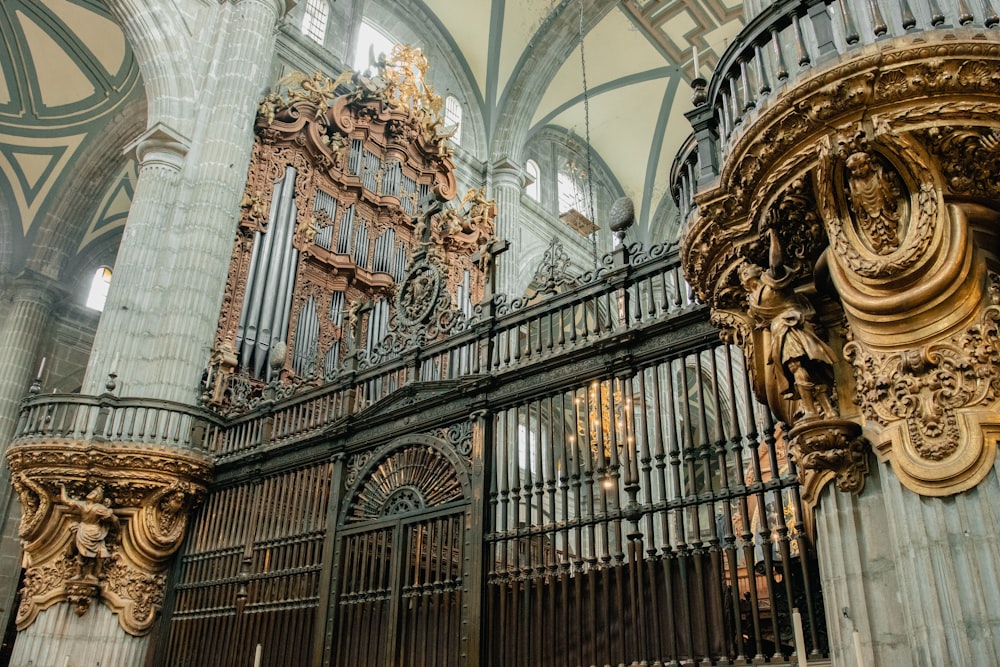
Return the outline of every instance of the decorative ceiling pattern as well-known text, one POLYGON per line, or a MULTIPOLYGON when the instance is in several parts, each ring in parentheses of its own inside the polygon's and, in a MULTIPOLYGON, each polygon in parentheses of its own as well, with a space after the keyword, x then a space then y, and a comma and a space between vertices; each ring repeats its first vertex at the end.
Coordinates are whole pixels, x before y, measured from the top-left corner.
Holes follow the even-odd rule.
MULTIPOLYGON (((9 238, 28 238, 53 200, 58 184, 65 182, 88 141, 131 94, 141 94, 138 69, 123 33, 98 0, 4 0, 0 6, 0 223, 8 227, 9 238)), ((99 228, 92 225, 87 233, 90 240, 99 228)))
POLYGON ((498 116, 508 112, 504 101, 521 93, 533 49, 544 48, 553 24, 560 20, 574 27, 583 22, 583 56, 581 60, 579 35, 569 49, 557 55, 564 58, 556 74, 549 81, 532 113, 530 133, 551 125, 585 139, 587 133, 583 79, 585 66, 590 117, 589 138, 596 153, 612 172, 625 192, 634 200, 640 224, 648 223, 666 195, 669 169, 674 155, 691 130, 682 113, 691 107, 689 82, 693 77, 691 45, 697 46, 703 72, 711 68, 741 26, 742 4, 741 0, 625 0, 605 3, 606 9, 596 24, 580 21, 585 7, 601 4, 587 0, 469 0, 459 3, 448 0, 424 0, 425 6, 459 50, 466 71, 481 94, 486 128, 496 128, 498 116))

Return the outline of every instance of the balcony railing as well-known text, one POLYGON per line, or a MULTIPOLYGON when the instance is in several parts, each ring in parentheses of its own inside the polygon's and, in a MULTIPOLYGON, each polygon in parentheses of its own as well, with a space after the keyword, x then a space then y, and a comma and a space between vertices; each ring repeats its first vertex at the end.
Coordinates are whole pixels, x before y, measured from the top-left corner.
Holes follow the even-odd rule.
POLYGON ((703 92, 696 91, 696 108, 688 114, 696 130, 675 159, 671 175, 672 189, 683 218, 691 211, 694 192, 717 177, 734 143, 765 109, 769 108, 785 89, 792 87, 818 67, 846 57, 878 42, 926 31, 949 30, 990 30, 1000 25, 1000 18, 993 0, 942 2, 938 0, 904 0, 888 3, 877 0, 795 0, 770 4, 751 19, 723 54, 703 92))
POLYGON ((47 442, 63 440, 153 445, 191 450, 207 451, 222 432, 223 420, 202 409, 178 403, 149 399, 119 398, 109 393, 98 396, 85 396, 74 394, 39 394, 27 398, 21 412, 13 444, 25 444, 42 441, 47 442))

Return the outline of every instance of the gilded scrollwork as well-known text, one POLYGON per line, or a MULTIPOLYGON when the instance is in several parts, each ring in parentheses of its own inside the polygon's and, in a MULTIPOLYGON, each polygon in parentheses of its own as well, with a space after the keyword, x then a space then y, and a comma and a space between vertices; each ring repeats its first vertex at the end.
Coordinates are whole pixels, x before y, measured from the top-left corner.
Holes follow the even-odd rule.
POLYGON ((693 195, 697 204, 683 233, 682 254, 686 274, 698 297, 713 308, 713 322, 746 351, 755 391, 796 434, 789 441, 815 491, 834 478, 840 488, 856 492, 864 478, 864 437, 907 487, 921 494, 945 495, 971 488, 987 475, 995 458, 1000 419, 994 415, 1000 396, 995 287, 986 276, 986 262, 995 262, 995 202, 1000 194, 1000 74, 1000 43, 971 41, 943 31, 911 42, 897 41, 815 71, 750 117, 724 146, 718 183, 693 195), (781 369, 789 386, 797 383, 792 359, 775 352, 776 337, 796 343, 810 325, 820 327, 809 306, 821 307, 826 325, 838 319, 838 304, 848 325, 847 363, 821 346, 801 358, 814 362, 808 379, 789 403, 769 369, 781 369), (789 284, 768 286, 790 306, 770 308, 760 281, 773 264, 764 261, 766 238, 775 229, 791 265, 783 275, 789 284), (811 394, 809 385, 821 388, 837 373, 838 392, 811 394), (745 303, 734 300, 734 274, 743 278, 745 303), (859 410, 842 400, 854 394, 859 410), (833 430, 820 425, 856 424, 833 430))
POLYGON ((770 227, 770 265, 766 270, 755 264, 745 263, 740 270, 740 279, 746 291, 747 311, 753 321, 752 345, 763 358, 765 368, 756 368, 757 389, 759 397, 768 403, 779 417, 790 424, 800 419, 833 418, 840 415, 834 403, 834 381, 833 368, 837 361, 837 354, 817 336, 810 321, 813 309, 807 300, 793 289, 795 274, 784 265, 776 227, 770 227))
POLYGON ((120 626, 129 634, 142 635, 149 631, 162 602, 169 559, 183 539, 188 514, 202 499, 212 466, 206 456, 138 446, 59 442, 13 446, 8 452, 8 462, 21 497, 27 500, 22 510, 28 529, 21 533, 25 576, 16 621, 19 630, 28 627, 41 611, 59 602, 70 602, 77 614, 84 614, 96 601, 105 604, 118 616, 120 626))
POLYGON ((845 345, 845 355, 853 365, 859 401, 866 418, 883 426, 902 425, 909 446, 919 459, 932 463, 944 462, 958 451, 962 441, 961 410, 993 404, 1000 389, 1000 352, 998 334, 1000 307, 990 306, 984 310, 980 321, 948 340, 890 353, 873 352, 853 341, 845 345))
POLYGON ((869 470, 867 452, 869 446, 862 434, 861 427, 853 421, 838 419, 800 423, 789 432, 790 450, 798 468, 803 500, 808 506, 814 506, 819 499, 820 491, 829 480, 833 479, 838 490, 849 493, 861 493, 869 470))

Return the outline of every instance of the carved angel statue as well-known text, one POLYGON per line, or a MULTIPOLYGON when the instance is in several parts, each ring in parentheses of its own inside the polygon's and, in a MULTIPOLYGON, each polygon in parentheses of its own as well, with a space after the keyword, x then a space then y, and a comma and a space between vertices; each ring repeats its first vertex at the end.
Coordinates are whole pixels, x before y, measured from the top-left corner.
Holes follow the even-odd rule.
POLYGON ((279 88, 284 87, 288 89, 288 96, 291 101, 299 100, 310 101, 322 107, 328 106, 331 101, 337 97, 336 90, 339 86, 352 80, 354 73, 350 70, 346 70, 340 74, 336 80, 332 80, 321 72, 317 70, 311 78, 301 72, 295 71, 288 73, 276 82, 275 87, 279 88))
POLYGON ((104 497, 102 487, 98 486, 88 493, 83 501, 68 497, 64 486, 60 485, 60 499, 70 510, 80 516, 80 521, 72 523, 70 528, 74 535, 72 549, 79 567, 79 572, 75 579, 87 578, 96 579, 100 572, 103 559, 111 556, 106 541, 107 535, 112 527, 118 528, 119 521, 113 510, 103 503, 104 497))
POLYGON ((793 276, 784 265, 776 231, 772 226, 770 230, 770 266, 766 271, 753 264, 745 264, 740 271, 740 279, 747 292, 749 310, 759 328, 766 328, 770 334, 767 364, 774 372, 768 373, 766 382, 772 385, 773 393, 787 400, 799 400, 803 418, 833 418, 839 415, 832 400, 834 378, 833 366, 836 362, 836 353, 817 336, 807 318, 811 309, 803 297, 795 293, 791 285, 793 276))
POLYGON ((850 173, 848 183, 852 209, 860 226, 877 254, 889 254, 897 249, 899 245, 898 237, 899 221, 898 203, 899 189, 885 173, 881 165, 867 152, 860 151, 852 154, 846 159, 846 165, 850 173))

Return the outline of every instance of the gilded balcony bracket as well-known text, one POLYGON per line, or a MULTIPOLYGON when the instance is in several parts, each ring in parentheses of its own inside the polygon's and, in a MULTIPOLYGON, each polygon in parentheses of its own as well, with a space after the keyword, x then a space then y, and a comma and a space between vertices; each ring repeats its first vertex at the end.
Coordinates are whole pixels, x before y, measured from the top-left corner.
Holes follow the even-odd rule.
POLYGON ((973 488, 992 470, 1000 427, 1000 286, 990 273, 999 269, 1000 179, 1000 45, 995 41, 975 43, 952 34, 925 34, 916 40, 894 40, 859 52, 856 58, 832 63, 774 98, 753 120, 727 139, 719 181, 699 191, 681 243, 686 276, 726 337, 744 350, 756 394, 786 426, 790 447, 799 464, 806 502, 815 503, 823 486, 833 480, 841 491, 860 492, 867 472, 867 442, 907 488, 924 495, 943 496, 973 488))
POLYGON ((212 464, 203 454, 157 447, 62 442, 47 444, 17 444, 8 449, 8 462, 23 511, 19 531, 23 549, 24 584, 15 623, 20 631, 30 626, 42 610, 60 602, 69 602, 79 616, 85 614, 93 602, 105 603, 118 617, 122 630, 136 636, 148 633, 163 602, 169 558, 178 549, 185 532, 188 516, 204 495, 212 464))

